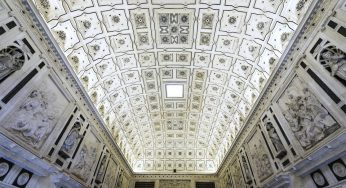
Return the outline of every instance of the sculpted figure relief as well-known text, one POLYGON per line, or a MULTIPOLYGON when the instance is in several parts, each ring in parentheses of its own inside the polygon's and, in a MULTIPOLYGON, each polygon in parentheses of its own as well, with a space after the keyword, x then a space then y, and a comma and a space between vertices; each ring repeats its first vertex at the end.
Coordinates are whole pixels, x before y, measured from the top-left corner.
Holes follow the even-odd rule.
POLYGON ((160 180, 160 188, 190 188, 191 186, 191 181, 189 180, 160 180))
POLYGON ((329 46, 327 47, 326 47, 321 51, 319 59, 322 64, 326 67, 331 69, 331 75, 333 76, 337 76, 342 79, 346 81, 346 56, 345 52, 344 52, 336 47, 337 46, 329 46))
POLYGON ((232 165, 232 174, 234 178, 234 187, 238 188, 239 187, 245 187, 244 181, 243 181, 244 179, 242 175, 241 169, 240 165, 238 161, 235 161, 232 165))
POLYGON ((97 153, 97 148, 93 146, 88 146, 85 144, 84 144, 78 156, 78 158, 76 164, 70 169, 72 169, 72 173, 81 179, 85 181, 87 181, 91 172, 92 168, 96 158, 97 153))
POLYGON ((13 46, 8 46, 10 47, 1 50, 0 53, 0 80, 2 80, 12 73, 16 71, 21 69, 24 63, 25 59, 24 53, 18 48, 13 46))
POLYGON ((286 154, 287 153, 285 148, 284 147, 283 143, 281 142, 280 138, 275 129, 272 123, 268 117, 264 119, 263 122, 265 126, 271 141, 273 144, 276 150, 276 157, 280 159, 282 159, 286 154))
POLYGON ((300 79, 295 78, 289 86, 283 96, 279 100, 279 105, 283 112, 283 114, 289 125, 294 134, 304 149, 308 149, 310 148, 340 127, 336 122, 329 114, 328 112, 300 79))
POLYGON ((244 171, 245 179, 247 184, 250 184, 252 181, 252 177, 251 179, 252 175, 250 171, 250 168, 245 158, 245 156, 241 156, 241 160, 244 171))
POLYGON ((56 99, 55 94, 48 95, 46 92, 38 90, 33 90, 28 97, 19 108, 15 114, 16 115, 10 123, 6 127, 6 129, 17 134, 19 133, 21 138, 22 139, 35 148, 40 148, 41 144, 46 138, 48 134, 52 131, 54 125, 56 110, 52 104, 56 99))
POLYGON ((116 174, 117 168, 116 170, 117 166, 116 163, 111 159, 107 168, 107 170, 102 187, 107 188, 113 188, 115 184, 116 178, 116 174))
POLYGON ((106 169, 106 163, 107 157, 105 156, 104 155, 101 161, 101 163, 96 176, 95 182, 98 184, 100 184, 101 183, 105 173, 106 169))
POLYGON ((76 122, 75 122, 73 127, 70 131, 63 144, 62 148, 65 152, 69 153, 74 147, 76 144, 78 140, 78 139, 82 137, 79 133, 81 127, 81 123, 78 121, 76 122))
POLYGON ((254 144, 251 148, 251 157, 255 164, 256 173, 261 181, 265 180, 268 177, 272 174, 273 174, 273 172, 270 161, 269 156, 265 151, 265 149, 263 146, 264 143, 261 143, 259 140, 259 144, 254 144))

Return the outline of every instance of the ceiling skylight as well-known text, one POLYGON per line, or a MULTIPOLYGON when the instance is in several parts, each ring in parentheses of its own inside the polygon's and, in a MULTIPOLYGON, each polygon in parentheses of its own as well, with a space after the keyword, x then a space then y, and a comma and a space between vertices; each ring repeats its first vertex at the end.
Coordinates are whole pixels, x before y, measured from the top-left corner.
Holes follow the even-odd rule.
POLYGON ((182 84, 167 84, 166 87, 166 92, 167 98, 182 98, 183 96, 183 91, 184 89, 182 84))

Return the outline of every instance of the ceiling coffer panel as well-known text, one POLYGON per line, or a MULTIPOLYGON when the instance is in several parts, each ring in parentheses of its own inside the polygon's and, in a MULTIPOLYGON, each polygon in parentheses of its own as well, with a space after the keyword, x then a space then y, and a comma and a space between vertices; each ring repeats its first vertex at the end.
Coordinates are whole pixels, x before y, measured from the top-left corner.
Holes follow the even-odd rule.
POLYGON ((191 0, 185 1, 149 0, 33 0, 75 73, 78 77, 125 157, 135 172, 162 173, 170 173, 174 169, 182 173, 215 173, 252 108, 305 13, 310 5, 311 0, 224 0, 191 0))

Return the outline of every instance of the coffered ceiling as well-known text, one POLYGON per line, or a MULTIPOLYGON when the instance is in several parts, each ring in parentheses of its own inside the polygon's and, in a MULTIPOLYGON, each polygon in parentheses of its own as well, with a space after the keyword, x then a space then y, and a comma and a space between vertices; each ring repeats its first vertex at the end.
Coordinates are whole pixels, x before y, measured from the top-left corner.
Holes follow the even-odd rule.
POLYGON ((135 172, 168 173, 175 169, 183 173, 212 173, 216 171, 239 131, 291 38, 312 0, 35 0, 35 4, 84 87, 124 155, 135 172))

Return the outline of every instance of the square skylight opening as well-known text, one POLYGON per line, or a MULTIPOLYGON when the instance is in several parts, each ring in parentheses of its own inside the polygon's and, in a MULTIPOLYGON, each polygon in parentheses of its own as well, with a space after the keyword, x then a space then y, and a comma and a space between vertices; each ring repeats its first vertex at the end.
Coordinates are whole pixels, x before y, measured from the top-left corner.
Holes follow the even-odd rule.
POLYGON ((184 89, 183 84, 167 84, 166 87, 166 97, 169 98, 182 98, 183 96, 183 91, 184 89))

